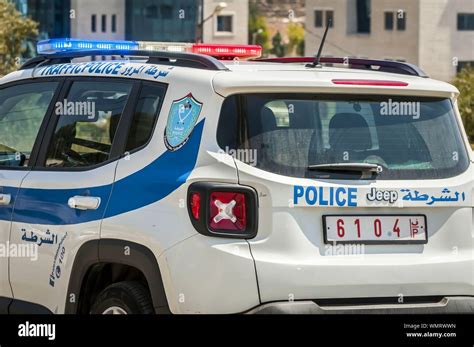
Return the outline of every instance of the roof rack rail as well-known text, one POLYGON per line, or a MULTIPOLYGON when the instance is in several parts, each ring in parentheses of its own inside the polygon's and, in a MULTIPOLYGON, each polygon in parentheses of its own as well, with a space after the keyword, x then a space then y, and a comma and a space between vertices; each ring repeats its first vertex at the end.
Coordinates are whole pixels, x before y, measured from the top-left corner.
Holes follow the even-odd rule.
POLYGON ((229 70, 220 61, 210 56, 191 53, 173 52, 159 51, 137 50, 126 52, 122 50, 109 50, 105 51, 97 50, 86 50, 88 51, 64 52, 58 52, 50 54, 41 54, 25 62, 20 68, 20 70, 29 69, 34 67, 65 63, 70 63, 72 59, 91 56, 114 56, 147 57, 147 63, 154 64, 161 64, 210 70, 229 70))
MULTIPOLYGON (((342 64, 353 69, 359 69, 393 73, 409 75, 428 78, 427 74, 417 66, 409 63, 394 61, 358 58, 342 57, 321 57, 319 61, 322 64, 342 64)), ((287 63, 311 63, 314 61, 314 57, 284 57, 282 58, 271 58, 255 59, 251 61, 264 62, 287 63)))

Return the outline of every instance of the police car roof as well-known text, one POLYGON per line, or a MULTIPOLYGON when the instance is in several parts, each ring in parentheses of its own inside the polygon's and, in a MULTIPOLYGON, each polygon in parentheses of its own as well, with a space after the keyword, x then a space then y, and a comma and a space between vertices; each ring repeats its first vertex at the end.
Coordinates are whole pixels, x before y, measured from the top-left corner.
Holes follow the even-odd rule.
POLYGON ((251 62, 226 62, 225 66, 234 73, 230 74, 220 73, 215 76, 213 82, 215 90, 220 94, 227 95, 238 92, 244 89, 248 92, 267 90, 269 92, 284 92, 290 89, 299 92, 352 93, 356 90, 365 94, 381 94, 385 93, 392 94, 448 97, 460 93, 455 87, 447 83, 429 78, 421 78, 417 76, 371 70, 364 70, 323 66, 319 68, 309 68, 303 63, 286 64, 269 62, 249 61, 251 62))
POLYGON ((108 60, 92 62, 75 62, 35 67, 16 71, 0 79, 0 84, 22 79, 61 76, 70 76, 121 77, 153 80, 168 83, 183 81, 189 81, 187 83, 212 81, 213 87, 218 94, 225 96, 237 93, 265 92, 328 93, 348 93, 405 95, 450 97, 459 93, 455 87, 447 83, 417 76, 372 70, 364 70, 323 66, 319 68, 308 68, 305 63, 297 63, 285 64, 276 62, 254 61, 221 61, 226 70, 217 70, 199 69, 182 66, 173 66, 166 63, 149 64, 144 60, 108 60), (136 68, 139 73, 135 73, 128 76, 118 74, 94 73, 79 69, 88 63, 97 64, 119 64, 122 72, 130 68, 136 68), (163 73, 158 77, 145 73, 154 69, 156 74, 163 73), (69 65, 69 70, 59 67, 69 65), (75 71, 72 67, 79 67, 75 71))

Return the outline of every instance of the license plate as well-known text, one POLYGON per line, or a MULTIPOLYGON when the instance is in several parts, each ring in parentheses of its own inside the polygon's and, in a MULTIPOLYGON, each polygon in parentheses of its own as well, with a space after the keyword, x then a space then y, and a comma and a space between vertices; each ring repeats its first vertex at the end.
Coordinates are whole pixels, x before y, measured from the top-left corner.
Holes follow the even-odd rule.
POLYGON ((325 243, 421 243, 427 243, 427 229, 426 216, 422 215, 328 215, 323 217, 324 239, 325 243))

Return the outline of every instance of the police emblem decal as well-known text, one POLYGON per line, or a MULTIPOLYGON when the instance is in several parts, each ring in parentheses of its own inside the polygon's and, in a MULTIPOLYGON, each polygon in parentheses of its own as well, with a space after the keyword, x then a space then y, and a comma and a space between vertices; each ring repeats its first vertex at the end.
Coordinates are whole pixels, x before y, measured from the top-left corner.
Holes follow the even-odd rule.
POLYGON ((196 100, 190 92, 188 95, 180 99, 173 101, 168 116, 167 125, 165 130, 164 141, 167 148, 172 151, 176 150, 183 146, 187 141, 195 125, 201 111, 203 104, 196 100))

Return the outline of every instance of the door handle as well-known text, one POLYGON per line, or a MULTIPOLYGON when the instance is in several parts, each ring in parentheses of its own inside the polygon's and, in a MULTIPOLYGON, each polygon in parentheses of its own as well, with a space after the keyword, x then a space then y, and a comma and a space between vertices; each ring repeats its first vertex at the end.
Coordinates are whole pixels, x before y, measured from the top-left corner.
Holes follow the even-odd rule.
POLYGON ((9 205, 11 201, 11 195, 9 194, 0 194, 0 205, 9 205))
POLYGON ((81 196, 74 196, 68 199, 68 205, 70 208, 82 210, 95 210, 99 207, 101 202, 101 198, 97 197, 81 196))

